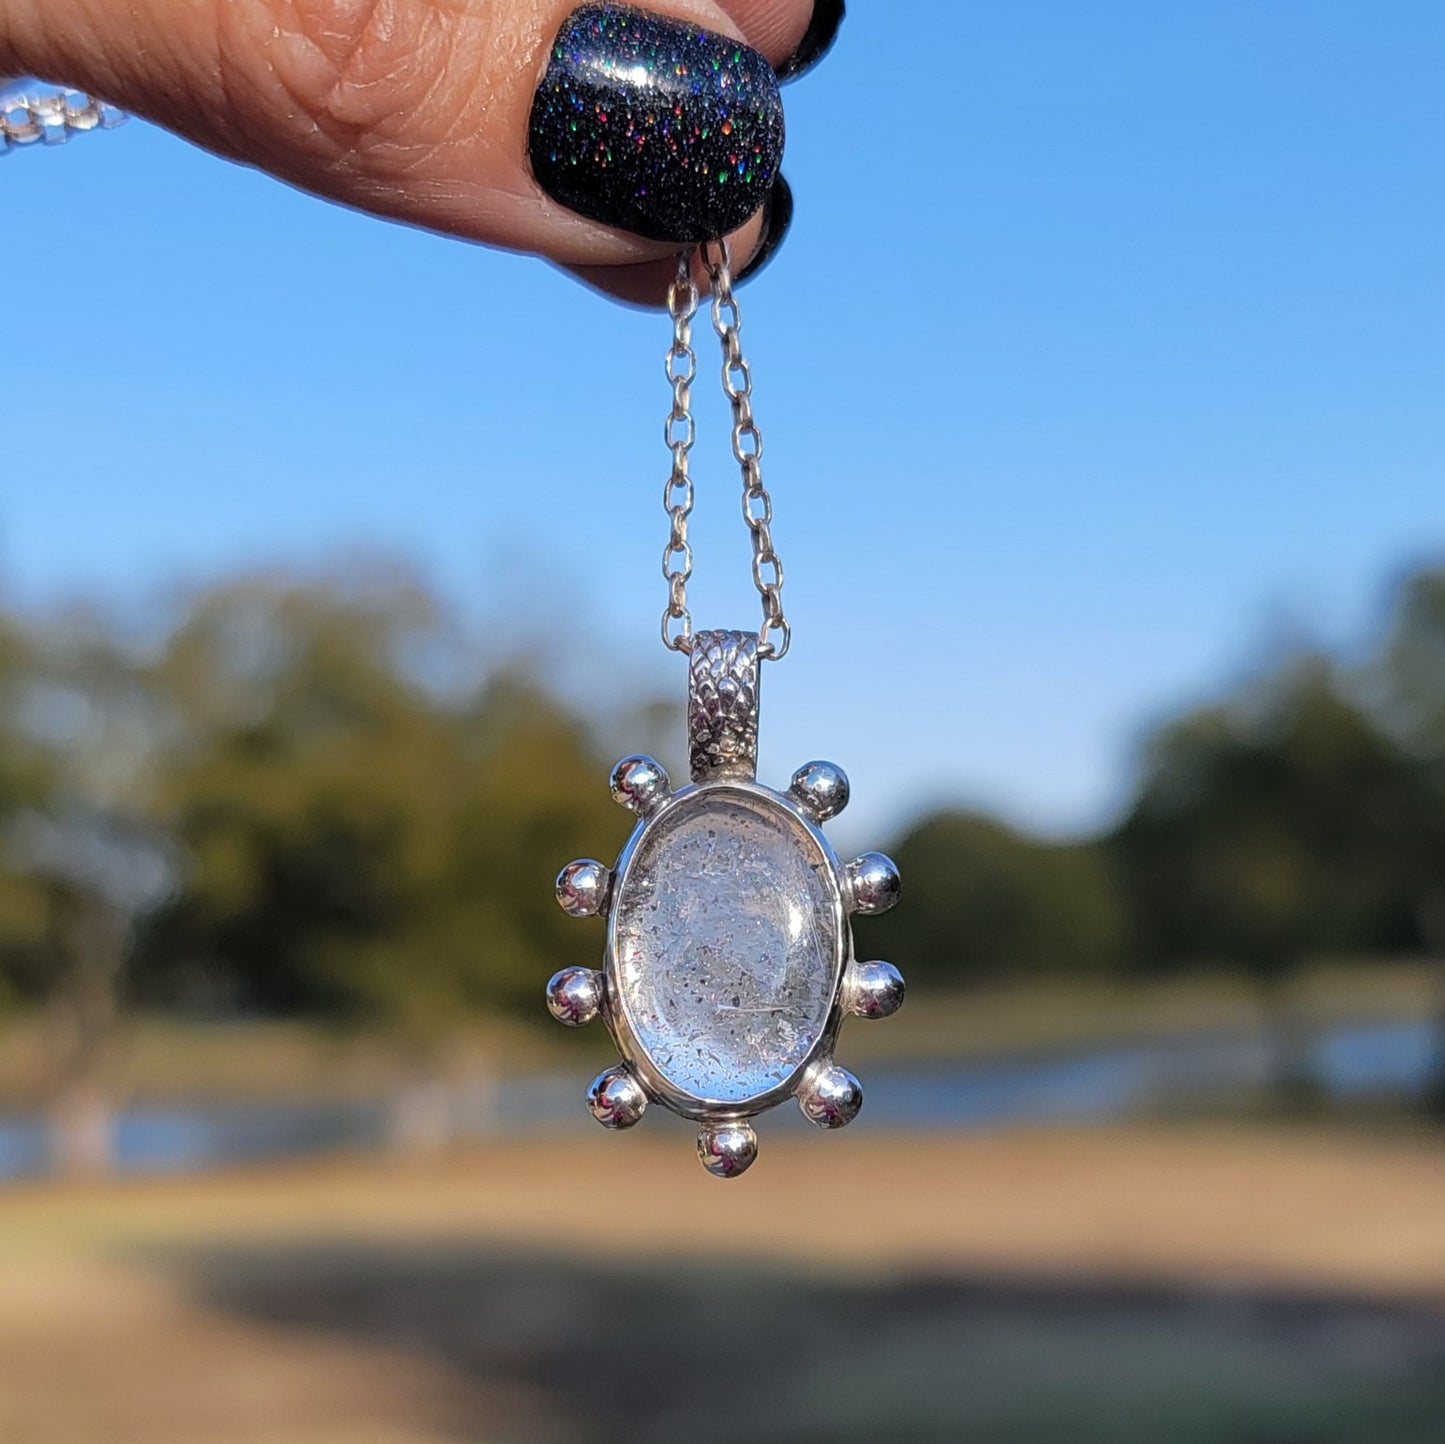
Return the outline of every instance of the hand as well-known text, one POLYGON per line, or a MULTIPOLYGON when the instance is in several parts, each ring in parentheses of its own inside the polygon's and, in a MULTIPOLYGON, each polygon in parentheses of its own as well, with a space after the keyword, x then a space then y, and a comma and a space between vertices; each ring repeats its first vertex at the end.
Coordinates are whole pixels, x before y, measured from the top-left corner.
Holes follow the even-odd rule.
POLYGON ((259 167, 315 194, 390 218, 549 258, 617 297, 652 303, 662 298, 679 245, 698 237, 675 235, 679 217, 726 216, 737 271, 778 238, 764 233, 769 201, 781 194, 781 113, 770 65, 788 75, 825 50, 843 10, 837 1, 792 0, 651 0, 645 13, 604 5, 576 11, 572 0, 0 0, 0 73, 32 73, 97 94, 235 160, 259 167), (741 90, 746 100, 739 122, 751 148, 738 167, 711 165, 707 145, 720 143, 721 125, 694 155, 676 137, 707 135, 680 107, 730 103, 741 90), (674 54, 696 61, 699 45, 725 51, 732 87, 709 98, 697 76, 718 66, 671 64, 674 54), (667 170, 664 186, 640 186, 626 168, 638 155, 667 170), (557 151, 576 131, 573 112, 596 132, 575 156, 557 151), (623 53, 613 65, 607 46, 662 59, 649 77, 623 53), (769 65, 748 50, 677 26, 677 20, 747 42, 769 65), (693 75, 689 90, 665 91, 674 71, 693 75), (625 145, 607 129, 620 123, 611 109, 629 118, 625 145), (578 35, 605 53, 577 53, 578 35), (670 186, 671 213, 654 212, 670 186))

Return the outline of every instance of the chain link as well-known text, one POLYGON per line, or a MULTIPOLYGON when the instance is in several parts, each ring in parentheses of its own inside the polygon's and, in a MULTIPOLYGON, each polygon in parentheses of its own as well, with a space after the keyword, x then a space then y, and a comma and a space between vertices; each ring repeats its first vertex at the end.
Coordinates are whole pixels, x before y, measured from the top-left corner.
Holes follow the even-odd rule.
MULTIPOLYGON (((751 372, 740 345, 741 315, 733 289, 728 246, 722 241, 702 248, 702 257, 711 282, 711 320, 722 347, 722 383, 732 411, 732 450, 742 474, 741 511, 752 538, 752 579, 761 599, 763 620, 759 633, 759 657, 779 660, 789 649, 792 631, 782 609, 783 568, 771 538, 772 503, 761 476, 762 437, 751 410, 751 372)), ((668 309, 673 321, 673 342, 664 364, 673 392, 673 405, 665 425, 665 437, 674 461, 664 493, 664 505, 672 526, 661 569, 670 591, 662 619, 662 641, 671 649, 687 653, 692 647, 692 625, 686 602, 686 586, 692 572, 693 561, 686 530, 695 496, 688 468, 688 455, 696 435, 690 408, 690 390, 697 363, 691 340, 691 324, 700 300, 691 275, 691 252, 678 256, 676 276, 668 291, 668 309)))
POLYGON ((73 135, 98 129, 111 129, 123 123, 126 118, 123 112, 93 96, 66 91, 45 95, 0 97, 0 156, 12 149, 38 143, 53 145, 64 143, 73 135))
POLYGON ((702 253, 712 286, 711 317, 723 350, 722 383, 732 411, 732 452, 741 469, 742 485, 741 514, 752 535, 752 579, 761 599, 763 619, 759 634, 759 655, 779 661, 789 649, 792 631, 782 608, 783 568, 771 538, 772 504, 760 474, 764 440, 751 412, 752 372, 741 350, 741 313, 732 288, 729 247, 725 241, 718 241, 716 258, 705 243, 702 253))
POLYGON ((694 489, 689 470, 689 454, 695 439, 695 425, 690 408, 690 389, 696 373, 696 356, 691 343, 691 325, 699 303, 699 292, 691 276, 688 254, 678 257, 676 276, 668 289, 667 304, 673 323, 673 340, 665 358, 665 371, 672 388, 673 403, 664 427, 665 441, 672 455, 672 468, 664 489, 664 508, 670 520, 670 535, 662 557, 662 573, 668 584, 668 602, 661 621, 662 641, 669 649, 685 653, 691 650, 693 628, 686 602, 686 587, 693 570, 693 556, 687 536, 689 519, 694 503, 694 489))

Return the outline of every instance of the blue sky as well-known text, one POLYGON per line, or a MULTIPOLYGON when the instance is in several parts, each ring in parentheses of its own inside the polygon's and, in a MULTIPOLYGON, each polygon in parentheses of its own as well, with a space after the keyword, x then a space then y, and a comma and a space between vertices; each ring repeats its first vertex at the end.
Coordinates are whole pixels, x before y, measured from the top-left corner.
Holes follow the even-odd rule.
MULTIPOLYGON (((1350 646, 1377 624, 1386 582, 1404 563, 1445 553, 1445 5, 1397 3, 865 3, 859 0, 829 61, 789 92, 787 170, 799 202, 789 242, 743 302, 795 646, 765 680, 763 774, 777 782, 807 756, 835 757, 854 777, 850 832, 866 844, 932 802, 981 803, 1051 831, 1095 825, 1118 804, 1141 726, 1230 678, 1286 625, 1350 646)), ((42 607, 80 594, 128 605, 223 570, 380 547, 413 559, 456 601, 515 637, 561 637, 558 668, 615 666, 630 685, 680 692, 684 669, 659 643, 664 320, 604 302, 543 265, 348 214, 134 124, 0 167, 6 236, 0 582, 11 602, 42 607)), ((700 419, 693 611, 701 625, 750 625, 755 615, 722 412, 706 385, 700 419)))

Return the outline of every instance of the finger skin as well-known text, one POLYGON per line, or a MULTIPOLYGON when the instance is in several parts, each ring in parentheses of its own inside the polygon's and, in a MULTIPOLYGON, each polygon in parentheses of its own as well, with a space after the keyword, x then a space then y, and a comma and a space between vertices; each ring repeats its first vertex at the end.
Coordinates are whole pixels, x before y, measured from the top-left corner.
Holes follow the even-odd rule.
POLYGON ((720 0, 720 9, 727 13, 738 33, 765 56, 776 69, 793 54, 808 29, 814 10, 813 0, 720 0))
MULTIPOLYGON (((96 93, 223 155, 262 168, 313 193, 394 219, 548 257, 610 289, 605 270, 666 257, 673 248, 585 220, 547 197, 533 180, 525 152, 528 115, 548 46, 576 0, 0 0, 0 72, 40 74, 96 93)), ((647 7, 756 44, 771 61, 781 62, 807 26, 811 0, 650 0, 647 7)), ((758 242, 756 217, 734 236, 735 254, 744 259, 758 242)), ((636 297, 637 272, 623 286, 636 297)))

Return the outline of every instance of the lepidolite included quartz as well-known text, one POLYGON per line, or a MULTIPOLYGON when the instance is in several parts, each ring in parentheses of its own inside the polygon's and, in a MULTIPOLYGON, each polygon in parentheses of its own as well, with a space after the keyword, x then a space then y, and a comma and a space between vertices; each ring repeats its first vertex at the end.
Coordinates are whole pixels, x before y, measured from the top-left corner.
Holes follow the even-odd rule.
POLYGON ((838 887, 822 851, 805 826, 784 807, 741 789, 723 788, 679 800, 647 830, 620 881, 614 904, 613 937, 620 997, 638 1041, 663 1077, 695 1097, 740 1105, 784 1083, 796 1073, 825 1028, 836 987, 840 956, 838 887))

